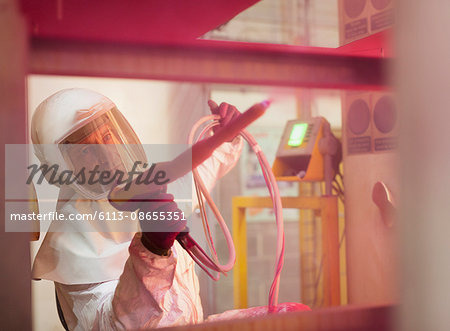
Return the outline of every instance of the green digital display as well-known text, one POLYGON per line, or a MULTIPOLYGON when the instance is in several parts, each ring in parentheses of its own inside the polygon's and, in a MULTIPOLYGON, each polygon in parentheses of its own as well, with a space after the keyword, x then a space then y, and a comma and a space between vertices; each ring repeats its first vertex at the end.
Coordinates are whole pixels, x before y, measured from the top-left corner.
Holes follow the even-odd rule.
POLYGON ((301 145, 304 139, 307 130, 308 124, 309 123, 298 123, 293 125, 289 138, 288 143, 288 145, 293 147, 297 147, 301 145))

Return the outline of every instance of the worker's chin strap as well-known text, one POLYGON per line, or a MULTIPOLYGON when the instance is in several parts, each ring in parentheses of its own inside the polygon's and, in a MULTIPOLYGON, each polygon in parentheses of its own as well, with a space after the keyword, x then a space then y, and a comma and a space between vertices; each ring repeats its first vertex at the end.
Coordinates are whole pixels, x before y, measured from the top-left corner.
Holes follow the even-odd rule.
POLYGON ((178 235, 176 239, 180 244, 187 252, 191 257, 211 278, 215 280, 219 280, 218 273, 226 274, 207 254, 194 239, 190 236, 188 232, 183 232, 178 235), (209 269, 215 271, 215 275, 212 274, 209 269))

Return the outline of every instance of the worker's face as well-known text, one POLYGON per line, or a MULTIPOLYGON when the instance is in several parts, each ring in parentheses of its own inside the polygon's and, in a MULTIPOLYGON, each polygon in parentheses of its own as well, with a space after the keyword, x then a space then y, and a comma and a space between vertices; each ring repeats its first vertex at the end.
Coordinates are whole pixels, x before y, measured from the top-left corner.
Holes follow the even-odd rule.
POLYGON ((107 123, 103 123, 99 128, 80 141, 78 144, 120 144, 120 141, 115 132, 115 130, 112 130, 107 123))
POLYGON ((72 145, 70 149, 70 158, 76 175, 83 167, 87 171, 94 170, 98 164, 97 170, 101 172, 108 171, 112 172, 111 177, 116 170, 125 171, 118 149, 121 142, 115 130, 109 127, 108 123, 104 123, 99 127, 83 139, 79 141, 76 145, 72 145))

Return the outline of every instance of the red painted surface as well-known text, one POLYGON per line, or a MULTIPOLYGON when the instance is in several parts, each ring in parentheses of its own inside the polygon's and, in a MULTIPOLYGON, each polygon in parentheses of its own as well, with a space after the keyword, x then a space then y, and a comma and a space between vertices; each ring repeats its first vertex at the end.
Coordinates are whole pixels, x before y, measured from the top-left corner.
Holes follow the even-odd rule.
POLYGON ((380 33, 338 48, 305 47, 289 45, 197 40, 203 34, 228 21, 259 0, 79 0, 21 0, 22 9, 28 22, 31 40, 30 73, 172 80, 181 81, 309 87, 363 89, 377 89, 386 87, 385 65, 387 33, 380 33))
POLYGON ((165 46, 157 45, 137 45, 110 43, 62 41, 52 40, 32 39, 29 73, 37 74, 152 79, 179 81, 280 86, 311 87, 351 89, 376 89, 385 88, 387 84, 386 73, 388 59, 362 56, 352 53, 339 52, 335 49, 302 47, 266 44, 252 44, 229 42, 198 41, 194 43, 165 46))
POLYGON ((37 37, 65 39, 131 42, 146 43, 152 42, 169 43, 196 39, 207 32, 225 23, 242 11, 260 0, 117 0, 21 0, 21 7, 29 23, 30 36, 37 37))
POLYGON ((345 54, 351 54, 360 56, 379 57, 393 57, 394 53, 392 43, 392 35, 393 31, 389 29, 374 34, 359 40, 354 41, 350 43, 337 48, 337 52, 345 54))
POLYGON ((168 328, 164 330, 171 331, 204 331, 208 330, 225 331, 235 330, 248 331, 253 330, 272 331, 274 330, 293 331, 303 330, 312 331, 390 331, 397 330, 395 322, 395 317, 397 313, 398 306, 345 306, 333 308, 319 309, 311 311, 297 312, 293 312, 282 314, 272 314, 255 318, 230 319, 225 321, 220 321, 187 326, 168 328))

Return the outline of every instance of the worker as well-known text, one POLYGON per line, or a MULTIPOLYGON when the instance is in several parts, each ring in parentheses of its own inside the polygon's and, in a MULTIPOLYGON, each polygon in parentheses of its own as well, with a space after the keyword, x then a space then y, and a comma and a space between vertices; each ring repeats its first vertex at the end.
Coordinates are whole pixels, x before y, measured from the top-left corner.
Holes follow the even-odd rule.
MULTIPOLYGON (((178 222, 167 232, 140 232, 138 223, 126 232, 118 232, 108 224, 97 222, 55 222, 51 225, 36 256, 33 267, 33 278, 54 280, 60 316, 67 330, 120 330, 143 329, 202 322, 203 314, 199 294, 199 283, 194 268, 194 262, 175 239, 179 232, 188 231, 184 223, 178 222)), ((77 174, 83 170, 97 169, 99 174, 106 170, 126 172, 135 164, 143 164, 147 162, 145 153, 136 134, 112 101, 99 93, 90 90, 77 88, 59 91, 46 99, 39 105, 33 115, 31 127, 31 136, 35 152, 42 165, 57 165, 58 176, 65 170, 77 174)), ((65 215, 96 214, 117 211, 108 199, 108 194, 118 182, 100 183, 98 174, 94 181, 76 180, 68 185, 60 185, 56 211, 65 215)), ((206 161, 197 169, 208 188, 212 188, 216 179, 221 177, 235 165, 242 150, 242 138, 237 138, 224 144, 206 161)), ((179 210, 166 184, 144 198, 153 200, 140 206, 147 211, 175 212, 179 210)), ((219 106, 210 100, 209 106, 213 114, 220 115, 220 127, 240 114, 234 106, 224 103, 219 106)))

